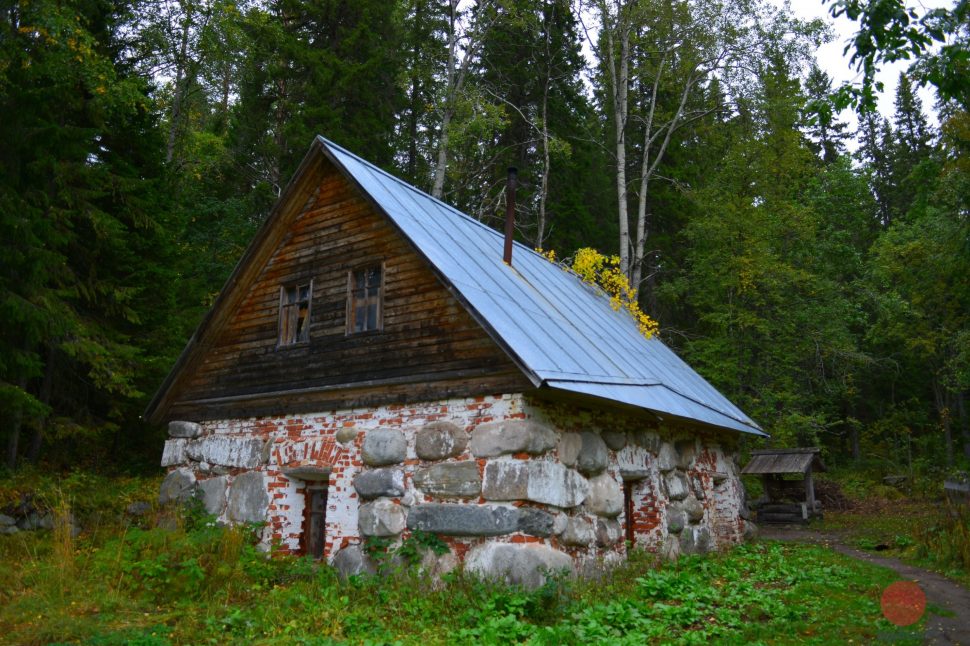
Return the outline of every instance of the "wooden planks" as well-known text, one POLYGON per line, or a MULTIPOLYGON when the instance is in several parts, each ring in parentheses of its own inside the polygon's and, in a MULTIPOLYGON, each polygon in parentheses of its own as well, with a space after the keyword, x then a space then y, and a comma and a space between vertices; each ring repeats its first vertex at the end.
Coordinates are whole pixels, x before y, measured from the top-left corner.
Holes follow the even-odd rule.
POLYGON ((190 370, 179 378, 168 417, 210 418, 214 414, 232 416, 312 411, 315 407, 399 403, 456 396, 521 391, 532 387, 513 363, 454 298, 426 264, 395 231, 333 167, 324 164, 314 204, 296 217, 233 311, 190 370), (352 335, 346 333, 347 272, 374 263, 384 263, 384 330, 352 335), (280 286, 313 281, 309 343, 277 348, 280 286))

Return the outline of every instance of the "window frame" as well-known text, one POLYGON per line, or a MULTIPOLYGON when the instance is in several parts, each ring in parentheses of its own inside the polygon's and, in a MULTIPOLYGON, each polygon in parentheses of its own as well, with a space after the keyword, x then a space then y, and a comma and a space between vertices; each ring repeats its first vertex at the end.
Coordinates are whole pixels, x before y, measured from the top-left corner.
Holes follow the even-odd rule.
POLYGON ((347 272, 347 286, 345 316, 345 336, 356 336, 382 333, 384 329, 384 300, 386 280, 386 264, 384 260, 373 262, 363 263, 349 268, 347 272), (355 274, 377 268, 380 272, 380 282, 376 299, 377 309, 376 324, 375 328, 358 331, 354 329, 356 321, 356 301, 354 295, 354 280, 355 274))
MULTIPOLYGON (((310 341, 310 330, 312 311, 313 292, 314 282, 312 278, 305 282, 295 282, 281 285, 279 295, 278 324, 276 349, 290 348, 307 345, 310 341), (293 340, 284 339, 285 319, 290 309, 296 309, 298 313, 300 305, 305 301, 300 299, 300 292, 303 287, 307 288, 305 325, 301 338, 294 326, 293 340), (292 302, 287 302, 287 294, 291 289, 294 293, 296 299, 292 302)), ((296 321, 300 320, 297 315, 296 321)))

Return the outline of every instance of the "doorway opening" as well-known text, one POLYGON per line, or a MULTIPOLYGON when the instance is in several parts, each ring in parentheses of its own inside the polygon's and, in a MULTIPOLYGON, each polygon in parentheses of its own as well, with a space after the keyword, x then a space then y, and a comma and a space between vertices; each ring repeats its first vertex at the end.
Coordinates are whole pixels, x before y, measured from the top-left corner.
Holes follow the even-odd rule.
POLYGON ((634 525, 635 519, 634 510, 635 512, 633 493, 635 481, 624 481, 623 486, 624 503, 625 537, 628 549, 635 547, 635 538, 634 525))
POLYGON ((304 519, 302 537, 302 552, 318 560, 324 559, 326 532, 326 517, 328 488, 326 482, 308 482, 305 489, 305 498, 304 519))

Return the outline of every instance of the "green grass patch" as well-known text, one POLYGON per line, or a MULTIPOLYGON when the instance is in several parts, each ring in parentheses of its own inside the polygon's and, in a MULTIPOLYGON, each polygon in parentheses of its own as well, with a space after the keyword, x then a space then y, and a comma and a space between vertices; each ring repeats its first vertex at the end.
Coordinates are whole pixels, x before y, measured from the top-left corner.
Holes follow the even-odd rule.
POLYGON ((692 557, 658 567, 650 555, 637 553, 625 565, 596 582, 554 579, 538 590, 526 591, 485 583, 459 573, 449 575, 443 587, 432 590, 424 577, 405 570, 384 579, 338 580, 332 569, 293 557, 268 557, 255 547, 252 528, 220 528, 201 515, 181 516, 173 530, 151 529, 123 523, 75 538, 63 530, 26 532, 0 538, 0 641, 19 644, 63 643, 110 644, 334 644, 434 644, 527 643, 534 644, 867 643, 888 635, 897 643, 921 643, 919 627, 900 631, 882 618, 878 602, 883 588, 897 578, 891 571, 859 562, 817 546, 761 542, 706 557, 692 557))

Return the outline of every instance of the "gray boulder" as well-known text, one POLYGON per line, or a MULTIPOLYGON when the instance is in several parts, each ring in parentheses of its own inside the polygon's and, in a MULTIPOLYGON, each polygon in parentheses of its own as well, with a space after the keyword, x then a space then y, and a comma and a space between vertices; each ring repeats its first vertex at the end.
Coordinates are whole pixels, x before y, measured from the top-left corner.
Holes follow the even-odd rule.
POLYGON ((406 525, 406 513, 403 507, 387 499, 380 499, 361 506, 359 510, 359 528, 362 535, 367 536, 389 537, 398 535, 403 531, 406 525))
POLYGON ((614 451, 618 451, 624 448, 627 443, 627 435, 625 432, 617 431, 603 431, 602 437, 607 446, 614 451))
POLYGON ((669 509, 666 517, 667 519, 667 531, 672 534, 679 534, 688 524, 688 518, 686 513, 682 510, 675 508, 669 509))
POLYGON ((471 434, 470 448, 473 455, 477 458, 498 456, 504 454, 518 453, 541 454, 555 447, 558 439, 557 433, 550 428, 531 420, 507 420, 479 425, 471 434))
POLYGON ((667 536, 664 540, 660 552, 663 558, 668 561, 676 561, 679 557, 681 553, 681 544, 679 539, 675 536, 667 536))
POLYGON ((351 576, 368 575, 372 575, 376 574, 376 569, 373 563, 362 549, 360 545, 350 545, 338 551, 332 560, 331 565, 336 569, 338 576, 342 579, 346 579, 351 576))
POLYGON ((638 431, 631 434, 632 439, 634 444, 645 449, 654 454, 657 454, 660 448, 661 442, 660 436, 656 432, 650 431, 638 431))
POLYGON ((571 467, 575 466, 582 448, 582 436, 578 433, 569 432, 561 434, 559 442, 558 454, 559 460, 562 464, 571 467))
POLYGON ((362 499, 368 500, 383 497, 399 498, 405 494, 404 473, 401 468, 380 468, 361 472, 354 479, 354 487, 362 499))
POLYGON ((757 525, 753 522, 749 520, 745 520, 743 523, 743 539, 746 541, 750 541, 755 539, 758 535, 758 529, 757 525))
POLYGON ((470 550, 465 559, 465 570, 486 579, 501 581, 507 584, 533 589, 542 586, 550 575, 574 574, 574 566, 571 558, 566 554, 544 545, 534 544, 515 544, 485 543, 470 550))
POLYGON ((564 544, 575 546, 588 546, 596 540, 596 536, 593 523, 586 519, 581 517, 570 517, 566 525, 565 531, 561 534, 560 539, 564 544))
POLYGON ((582 473, 586 475, 594 475, 603 471, 606 467, 608 463, 609 455, 607 447, 602 438, 597 434, 590 432, 581 432, 582 445, 576 463, 576 468, 582 473))
POLYGON ((369 466, 380 466, 400 463, 404 461, 406 456, 407 443, 404 435, 400 430, 388 428, 379 428, 365 432, 362 448, 362 461, 369 466))
POLYGON ((10 516, 4 514, 0 514, 0 527, 7 527, 16 525, 16 519, 10 516))
POLYGON ((703 519, 704 511, 704 506, 695 496, 690 495, 677 505, 677 506, 686 513, 689 521, 695 523, 703 519))
POLYGON ((680 551, 685 554, 705 554, 709 552, 713 549, 713 542, 712 537, 708 528, 703 526, 687 526, 681 533, 679 538, 680 546, 680 551))
POLYGON ((465 449, 469 440, 468 432, 452 423, 443 421, 436 421, 423 426, 417 433, 415 439, 415 450, 419 459, 431 461, 439 460, 460 455, 465 449))
POLYGON ((150 503, 143 501, 135 501, 126 506, 125 513, 130 516, 135 517, 143 516, 149 513, 152 508, 150 503))
POLYGON ((556 517, 547 511, 531 507, 520 507, 518 510, 518 531, 533 536, 546 537, 550 536, 554 533, 556 517))
POLYGON ((620 484, 608 473, 603 473, 598 476, 589 479, 589 493, 585 502, 586 508, 596 515, 610 518, 618 516, 622 510, 623 504, 623 494, 620 484))
POLYGON ((159 503, 163 505, 172 502, 184 502, 192 498, 194 494, 196 479, 194 474, 189 468, 179 468, 169 473, 164 479, 160 488, 159 503))
POLYGON ((359 433, 358 429, 352 426, 350 427, 343 427, 336 432, 335 437, 336 441, 341 444, 346 444, 354 441, 357 437, 359 433))
POLYGON ((237 522, 265 522, 269 501, 264 479, 264 475, 260 472, 246 472, 234 477, 228 493, 228 516, 230 520, 237 522))
POLYGON ((688 469, 696 454, 696 441, 692 439, 686 440, 686 439, 675 442, 675 447, 678 457, 678 461, 677 466, 682 469, 688 469))
POLYGON ((168 425, 168 432, 170 437, 177 438, 196 438, 202 434, 202 428, 200 424, 187 421, 171 421, 168 425))
POLYGON ((225 476, 219 476, 204 480, 199 483, 199 488, 201 492, 203 505, 207 513, 212 515, 219 516, 224 512, 227 504, 227 495, 228 478, 225 476))
POLYGON ((619 522, 613 519, 601 519, 596 520, 595 530, 596 542, 599 547, 610 547, 618 543, 623 536, 622 528, 619 522))
POLYGON ((407 520, 407 529, 454 536, 494 536, 512 533, 518 528, 518 509, 487 505, 445 504, 433 503, 417 505, 411 508, 407 520))
POLYGON ((584 501, 589 491, 589 484, 582 476, 558 463, 545 461, 490 461, 485 468, 482 492, 483 497, 489 500, 509 501, 514 500, 527 500, 563 508, 575 507, 584 501))
POLYGON ((482 481, 478 464, 472 460, 462 462, 438 464, 427 468, 418 470, 414 475, 413 481, 416 487, 427 494, 440 497, 476 497, 480 495, 482 487, 482 481))

